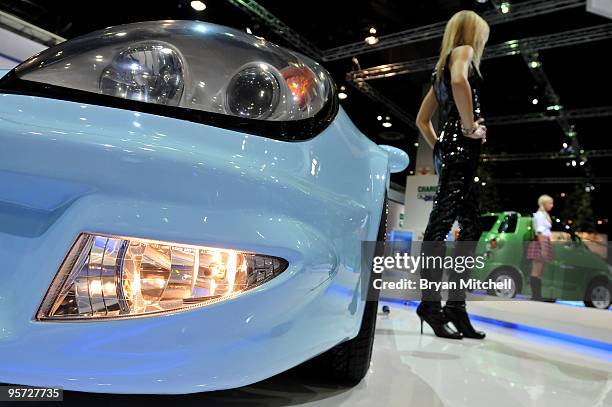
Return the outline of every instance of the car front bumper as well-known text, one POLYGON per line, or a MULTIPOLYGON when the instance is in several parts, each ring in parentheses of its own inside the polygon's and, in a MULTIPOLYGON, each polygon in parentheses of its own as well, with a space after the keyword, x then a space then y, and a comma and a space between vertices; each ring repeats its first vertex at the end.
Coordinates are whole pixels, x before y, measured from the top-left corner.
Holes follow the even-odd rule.
POLYGON ((296 365, 357 334, 363 312, 360 279, 370 271, 361 269, 361 240, 375 240, 388 177, 386 154, 358 132, 343 111, 321 135, 304 143, 283 142, 187 122, 128 111, 34 97, 0 94, 0 188, 0 279, 0 382, 41 386, 57 386, 73 390, 120 393, 186 393, 238 387, 264 379, 296 365), (39 304, 75 238, 83 232, 123 235, 251 251, 286 258, 290 267, 274 280, 235 298, 188 311, 121 320, 86 322, 41 322, 33 319, 39 304))

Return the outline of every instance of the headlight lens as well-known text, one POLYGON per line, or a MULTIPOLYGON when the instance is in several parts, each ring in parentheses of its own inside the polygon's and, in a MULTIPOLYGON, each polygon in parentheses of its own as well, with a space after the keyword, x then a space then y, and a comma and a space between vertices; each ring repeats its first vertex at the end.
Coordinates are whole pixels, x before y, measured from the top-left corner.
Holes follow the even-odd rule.
MULTIPOLYGON (((320 65, 306 57, 240 31, 208 23, 185 21, 158 21, 112 27, 70 40, 42 52, 20 65, 3 81, 3 85, 13 77, 23 81, 153 104, 183 108, 185 112, 208 112, 247 119, 286 122, 314 119, 328 121, 330 112, 334 115, 337 103, 331 77, 320 65)), ((60 97, 61 89, 42 86, 41 92, 46 92, 52 97, 60 97)), ((304 123, 303 127, 313 127, 312 123, 304 123)))
POLYGON ((271 116, 278 106, 279 100, 280 85, 268 65, 264 64, 260 64, 240 70, 231 80, 228 86, 227 93, 227 103, 229 111, 233 114, 237 116, 259 119, 265 119, 271 116))
POLYGON ((167 44, 157 43, 146 43, 134 47, 130 47, 120 52, 108 66, 104 68, 100 78, 100 91, 108 95, 151 103, 177 105, 183 93, 184 85, 183 61, 179 53, 167 44))
POLYGON ((185 245, 159 241, 113 236, 82 234, 69 253, 44 300, 37 315, 38 320, 58 320, 114 318, 138 316, 185 309, 201 306, 233 297, 264 283, 279 275, 289 265, 286 261, 276 257, 208 247, 185 245))

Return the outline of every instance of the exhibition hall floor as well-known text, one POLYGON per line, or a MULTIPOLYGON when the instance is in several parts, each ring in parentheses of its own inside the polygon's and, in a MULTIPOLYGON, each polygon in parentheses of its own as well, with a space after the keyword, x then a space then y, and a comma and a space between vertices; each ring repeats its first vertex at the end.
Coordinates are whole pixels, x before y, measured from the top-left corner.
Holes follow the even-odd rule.
POLYGON ((485 341, 469 340, 454 341, 434 337, 428 326, 423 336, 419 335, 419 322, 414 312, 414 307, 392 302, 384 302, 392 309, 389 314, 379 313, 373 361, 369 375, 356 387, 332 386, 319 380, 308 378, 293 370, 250 386, 232 390, 181 396, 136 396, 70 393, 65 394, 63 405, 101 405, 144 402, 148 405, 167 405, 170 401, 184 405, 215 406, 361 406, 365 407, 394 406, 513 407, 518 406, 612 406, 612 353, 602 350, 486 323, 474 323, 477 327, 487 332, 488 336, 485 341))

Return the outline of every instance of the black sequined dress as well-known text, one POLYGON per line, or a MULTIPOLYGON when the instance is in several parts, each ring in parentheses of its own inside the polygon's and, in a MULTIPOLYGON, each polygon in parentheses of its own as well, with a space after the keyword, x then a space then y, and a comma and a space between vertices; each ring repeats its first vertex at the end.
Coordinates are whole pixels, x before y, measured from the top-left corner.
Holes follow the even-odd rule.
MULTIPOLYGON (((460 115, 452 94, 450 71, 446 66, 440 80, 436 81, 435 70, 432 76, 432 85, 439 105, 439 136, 433 152, 438 156, 441 162, 439 175, 438 190, 424 235, 422 251, 425 256, 445 256, 446 252, 445 240, 455 220, 459 222, 460 230, 454 252, 454 256, 466 256, 473 255, 475 244, 480 237, 481 229, 479 220, 478 191, 479 185, 475 181, 481 148, 481 140, 468 138, 462 134, 460 115)), ((481 118, 481 111, 479 95, 483 81, 473 62, 470 71, 469 81, 472 91, 474 120, 481 118)), ((433 281, 441 281, 442 270, 433 266, 421 268, 421 277, 433 281)), ((458 288, 460 279, 468 279, 469 270, 461 273, 449 269, 449 281, 454 281, 458 288)), ((440 292, 433 290, 422 290, 422 300, 440 301, 440 292)), ((449 299, 462 302, 465 298, 465 292, 462 288, 449 291, 449 299)))

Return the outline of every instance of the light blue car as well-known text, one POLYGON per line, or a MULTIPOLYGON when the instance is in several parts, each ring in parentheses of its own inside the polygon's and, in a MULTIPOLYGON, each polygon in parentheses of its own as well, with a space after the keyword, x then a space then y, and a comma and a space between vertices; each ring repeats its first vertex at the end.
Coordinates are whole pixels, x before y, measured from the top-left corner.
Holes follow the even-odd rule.
POLYGON ((338 103, 333 82, 326 70, 310 59, 240 31, 202 22, 160 21, 107 28, 45 50, 2 76, 0 89, 0 382, 109 393, 189 393, 238 387, 261 380, 305 362, 337 378, 359 381, 368 371, 374 335, 376 302, 364 300, 371 269, 362 267, 361 242, 380 239, 389 173, 404 170, 409 160, 403 151, 374 144, 354 126, 338 103))

